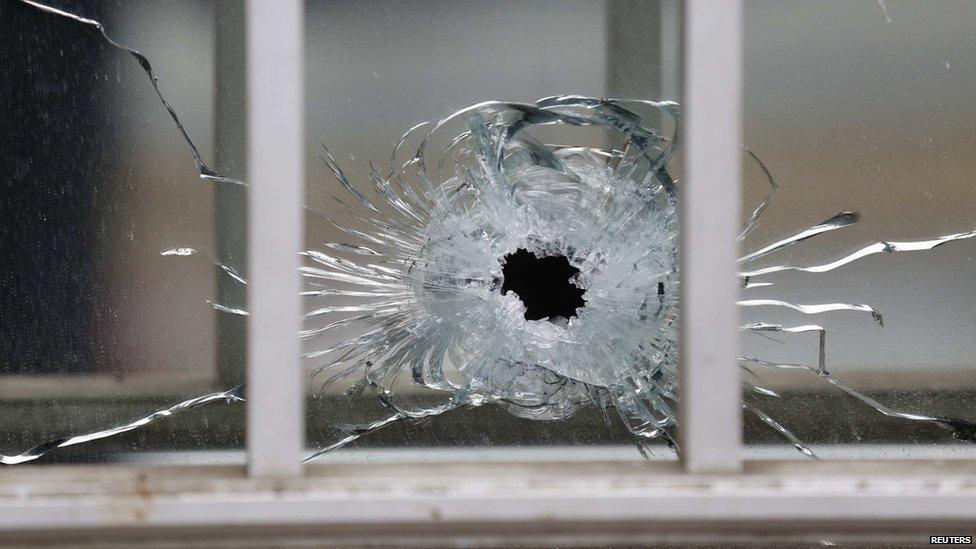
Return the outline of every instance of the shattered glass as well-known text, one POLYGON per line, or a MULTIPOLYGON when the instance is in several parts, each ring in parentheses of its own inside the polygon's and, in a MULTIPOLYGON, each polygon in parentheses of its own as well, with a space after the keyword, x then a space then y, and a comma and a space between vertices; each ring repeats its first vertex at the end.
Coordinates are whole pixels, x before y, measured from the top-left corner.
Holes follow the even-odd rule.
MULTIPOLYGON (((305 361, 308 367, 309 459, 331 459, 340 449, 439 447, 632 445, 646 456, 671 458, 678 449, 678 232, 680 105, 658 98, 676 95, 656 57, 666 58, 664 11, 655 3, 601 2, 475 3, 437 1, 418 11, 413 2, 338 2, 307 3, 308 142, 325 141, 310 152, 303 277, 305 361)), ((941 17, 904 3, 864 2, 747 4, 745 193, 740 266, 746 440, 757 450, 794 447, 799 456, 849 456, 849 443, 971 442, 976 436, 971 410, 973 390, 971 379, 973 293, 943 271, 972 268, 975 193, 958 181, 969 167, 954 154, 972 132, 972 116, 953 116, 973 71, 956 59, 971 34, 963 30, 968 8, 950 5, 941 17), (919 273, 943 274, 942 300, 956 302, 955 314, 940 319, 919 273), (917 105, 924 81, 944 77, 943 101, 917 105), (916 124, 901 144, 897 132, 877 121, 895 112, 916 124), (913 308, 880 306, 868 297, 884 285, 913 308), (839 45, 877 53, 855 57, 839 45), (937 23, 942 35, 919 33, 937 23)), ((18 17, 58 22, 86 35, 92 49, 135 74, 183 155, 181 184, 214 191, 218 213, 232 214, 245 186, 224 143, 213 144, 221 165, 207 163, 206 131, 177 107, 138 33, 116 34, 97 9, 15 2, 18 17)), ((166 422, 213 416, 244 400, 239 351, 228 372, 205 354, 210 392, 195 386, 160 406, 146 402, 123 418, 97 416, 85 424, 25 430, 31 449, 3 455, 3 464, 30 461, 57 449, 141 433, 137 447, 166 422)), ((168 232, 166 245, 152 249, 153 261, 205 270, 191 301, 207 304, 228 330, 213 346, 233 350, 246 315, 244 257, 226 242, 242 240, 240 219, 216 226, 217 238, 168 232)), ((207 449, 213 428, 181 433, 207 449)), ((166 337, 166 360, 190 341, 166 337)), ((167 199, 192 204, 181 185, 167 199)), ((114 151, 102 157, 142 158, 114 151)), ((45 36, 34 21, 27 34, 45 36)))
POLYGON ((469 107, 404 136, 387 172, 372 169, 370 190, 383 200, 375 202, 350 182, 327 149, 323 159, 354 205, 338 199, 369 232, 340 224, 316 209, 309 210, 344 234, 344 239, 304 253, 311 263, 302 269, 314 304, 301 335, 310 345, 305 357, 314 361, 313 380, 324 388, 347 377, 355 378, 350 393, 369 389, 393 414, 370 425, 351 427, 348 434, 323 452, 392 421, 431 417, 462 406, 500 405, 515 416, 540 420, 560 420, 592 405, 607 413, 614 410, 637 438, 671 440, 676 383, 677 213, 675 185, 665 166, 675 151, 675 139, 646 128, 635 111, 647 110, 643 119, 676 114, 676 104, 560 96, 529 103, 488 102, 469 107), (547 144, 532 135, 544 126, 597 127, 620 134, 619 148, 601 148, 547 144), (441 395, 441 402, 420 406, 398 398, 397 381, 409 377, 413 385, 441 395), (345 338, 329 337, 341 330, 353 332, 345 338), (536 277, 537 288, 522 282, 536 277))
MULTIPOLYGON (((602 106, 592 98, 626 93, 646 100, 659 95, 660 79, 655 56, 659 22, 655 3, 499 2, 488 6, 469 2, 432 2, 422 11, 409 2, 309 2, 307 8, 308 96, 334 99, 308 103, 307 137, 317 150, 308 167, 307 325, 305 335, 311 399, 308 404, 309 445, 314 451, 348 443, 348 448, 381 457, 385 448, 480 447, 474 454, 499 457, 487 449, 562 449, 561 456, 605 446, 624 458, 639 458, 617 408, 592 405, 607 398, 611 366, 595 364, 611 350, 599 345, 585 366, 565 361, 566 353, 606 336, 606 328, 593 320, 613 318, 606 286, 621 280, 633 294, 625 321, 632 339, 668 339, 666 332, 639 334, 638 314, 667 316, 667 306, 678 288, 669 282, 662 300, 657 292, 664 276, 640 284, 623 280, 623 270, 595 281, 596 269, 577 248, 612 248, 597 232, 604 212, 599 197, 614 180, 622 193, 655 170, 643 158, 633 174, 615 172, 628 139, 626 126, 637 124, 670 140, 674 117, 659 106, 637 102, 602 106), (550 310, 535 308, 529 288, 533 277, 511 279, 520 266, 533 271, 557 299, 550 310), (490 163, 502 160, 513 194, 492 190, 490 163), (381 286, 355 285, 354 278, 378 276, 381 286), (581 95, 538 102, 541 97, 566 91, 581 95), (514 135, 503 151, 490 149, 503 143, 505 130, 514 135), (388 425, 397 424, 360 438, 363 429, 388 425), (449 191, 469 179, 474 186, 449 191), (583 203, 588 217, 573 215, 583 203), (430 235, 431 246, 416 249, 430 235), (355 56, 330 54, 337 51, 356 52, 355 56)), ((662 225, 634 225, 663 244, 640 269, 654 278, 674 268, 666 249, 673 234, 673 211, 660 204, 654 217, 662 225)), ((649 432, 671 420, 646 408, 627 415, 632 428, 649 432)), ((665 140, 632 144, 630 156, 647 146, 650 159, 664 153, 665 140)), ((648 202, 667 201, 666 195, 648 189, 648 202)), ((464 452, 440 453, 464 460, 464 452)), ((662 440, 660 457, 670 455, 662 440)), ((318 459, 341 459, 334 452, 318 459)))
MULTIPOLYGON (((386 169, 370 168, 354 177, 347 172, 368 164, 360 157, 364 149, 361 136, 338 139, 339 143, 358 142, 347 155, 348 162, 339 162, 326 151, 324 177, 334 174, 340 183, 324 187, 339 195, 322 196, 322 203, 341 203, 340 210, 350 210, 350 216, 310 226, 310 230, 334 231, 326 256, 316 259, 316 250, 306 252, 311 260, 309 279, 319 276, 363 277, 357 283, 368 287, 367 278, 376 277, 393 286, 382 289, 400 292, 404 278, 418 277, 424 285, 424 270, 434 263, 440 272, 445 262, 455 266, 448 271, 462 277, 444 285, 438 279, 438 289, 459 300, 464 311, 454 310, 455 303, 438 303, 438 307, 429 307, 429 292, 426 286, 404 292, 391 300, 380 291, 363 292, 352 290, 341 298, 335 295, 307 293, 342 305, 309 308, 310 317, 359 312, 360 318, 331 322, 322 321, 323 326, 306 330, 304 336, 311 341, 307 357, 313 361, 313 380, 322 379, 322 387, 316 381, 311 388, 329 394, 333 383, 352 379, 346 394, 374 396, 385 406, 375 411, 378 420, 346 425, 314 445, 329 450, 348 443, 364 434, 402 420, 425 418, 457 408, 458 404, 484 403, 496 399, 514 415, 547 419, 575 411, 595 407, 601 410, 609 425, 614 423, 609 418, 616 412, 640 442, 658 437, 670 442, 674 420, 673 407, 678 394, 673 368, 676 358, 669 351, 669 335, 659 339, 658 329, 672 326, 673 318, 668 311, 661 316, 634 314, 627 301, 602 321, 612 323, 622 319, 646 323, 641 334, 649 340, 632 346, 627 341, 625 328, 588 339, 577 332, 585 315, 589 319, 592 290, 583 279, 585 259, 591 248, 567 250, 559 244, 565 231, 560 226, 553 232, 545 233, 551 220, 546 209, 555 208, 564 197, 553 191, 547 177, 551 170, 564 174, 566 168, 546 161, 546 153, 555 154, 587 137, 577 129, 560 135, 559 139, 536 138, 538 131, 576 125, 558 117, 560 108, 576 103, 587 104, 588 114, 618 103, 577 96, 551 98, 502 107, 496 103, 478 104, 458 111, 441 122, 433 118, 429 125, 415 128, 398 144, 393 160, 386 169), (524 313, 525 326, 512 332, 511 326, 520 326, 521 307, 495 331, 493 322, 476 315, 482 306, 496 314, 504 307, 489 308, 485 302, 509 295, 505 273, 510 258, 529 257, 522 261, 566 260, 571 267, 581 262, 579 274, 570 270, 568 286, 564 275, 541 283, 564 293, 573 304, 558 309, 577 313, 554 316, 532 311, 533 304, 519 296, 524 313), (442 194, 441 185, 461 184, 469 176, 475 180, 463 190, 474 194, 463 206, 461 218, 473 224, 451 224, 446 234, 429 230, 429 218, 453 220, 452 208, 427 194, 442 194), (455 359, 444 350, 456 345, 455 338, 476 346, 489 340, 487 358, 465 356, 455 359), (405 211, 397 200, 411 201, 409 197, 395 196, 399 188, 404 194, 416 191, 420 202, 433 202, 432 213, 405 211), (483 360, 491 365, 479 367, 474 378, 444 376, 450 385, 441 384, 442 369, 458 368, 463 371, 468 364, 480 364, 483 360), (575 390, 575 385, 587 384, 587 390, 566 402, 562 396, 542 389, 548 382, 575 390), (445 161, 438 157, 440 149, 425 146, 425 140, 442 137, 449 153, 455 147, 464 153, 445 161), (534 241, 536 231, 545 234, 537 245, 508 244, 504 239, 514 226, 520 236, 534 241), (352 252, 337 243, 357 242, 370 248, 370 258, 351 253, 343 260, 341 251, 352 252), (524 207, 530 208, 528 217, 517 214, 511 224, 499 227, 492 221, 510 211, 524 207), (409 262, 410 272, 395 274, 384 263, 390 254, 405 254, 393 264, 409 262), (464 248, 464 243, 481 239, 504 241, 503 248, 464 248), (418 386, 445 392, 446 403, 418 397, 418 386), (521 117, 532 118, 535 109, 556 111, 556 119, 543 121, 542 116, 525 123, 521 117), (607 343, 610 364, 592 363, 592 357, 601 356, 598 342, 607 343), (505 188, 511 176, 516 179, 512 192, 502 192, 496 200, 490 194, 495 185, 505 188), (547 380, 541 385, 530 382, 536 365, 542 366, 547 380), (488 159, 472 169, 465 162, 465 154, 473 154, 475 158, 488 159), (626 369, 636 364, 640 375, 651 377, 634 382, 626 369), (604 399, 601 390, 613 394, 622 386, 624 398, 604 399), (447 329, 442 329, 444 315, 457 320, 447 329), (345 331, 349 324, 370 323, 366 328, 345 331), (577 346, 576 352, 562 355, 562 345, 577 346), (436 156, 437 170, 431 169, 427 156, 436 156), (519 193, 538 184, 528 199, 519 193), (584 304, 581 308, 572 296, 576 289, 584 304), (495 160, 497 174, 484 174, 495 160), (538 342, 543 342, 544 353, 534 352, 538 342), (381 326, 394 326, 403 332, 384 330, 381 326), (522 148, 534 149, 528 156, 519 153, 522 148), (491 213, 486 222, 482 218, 482 209, 491 213), (506 337, 500 340, 492 340, 498 331, 506 337), (450 124, 461 126, 456 131, 444 128, 450 124), (491 184, 478 184, 480 174, 491 184), (411 182, 411 176, 419 177, 421 184, 411 182), (498 263, 502 264, 502 276, 498 277, 498 263), (500 293, 490 292, 501 283, 500 293), (451 166, 459 167, 460 173, 450 171, 451 166), (367 266, 366 270, 355 271, 356 266, 367 266), (423 351, 412 348, 422 342, 423 351), (531 178, 521 174, 532 169, 531 178), (465 303, 473 298, 478 306, 465 303), (414 150, 413 141, 423 143, 414 150), (317 341, 332 336, 328 343, 317 341), (551 344, 548 334, 557 336, 551 344), (489 326, 486 334, 478 329, 489 326), (525 138, 533 145, 521 144, 525 138), (636 356, 628 353, 640 349, 636 356)), ((822 436, 825 426, 844 421, 843 429, 855 434, 892 420, 897 423, 883 441, 888 444, 912 441, 946 444, 971 441, 975 432, 964 399, 952 404, 919 399, 912 403, 902 394, 888 399, 875 388, 886 389, 884 380, 864 386, 864 376, 847 377, 851 361, 863 360, 871 346, 861 331, 836 334, 837 318, 842 323, 868 318, 870 327, 885 328, 884 309, 868 305, 855 292, 837 291, 837 287, 814 281, 807 275, 817 275, 827 281, 837 272, 859 268, 880 256, 889 256, 896 252, 914 252, 918 255, 948 248, 945 244, 972 238, 972 216, 962 218, 953 228, 926 226, 904 238, 893 238, 889 232, 872 236, 858 229, 871 225, 860 212, 871 215, 871 209, 858 207, 865 204, 846 201, 857 184, 836 176, 837 189, 830 195, 838 206, 821 214, 822 208, 809 210, 810 200, 790 200, 795 184, 779 163, 771 169, 765 159, 767 148, 776 149, 776 144, 760 138, 761 148, 748 141, 749 148, 744 150, 747 201, 753 209, 744 212, 745 225, 740 236, 744 251, 741 261, 743 332, 744 407, 748 414, 746 441, 760 441, 788 449, 782 442, 785 437, 803 456, 817 456, 812 445, 803 441, 856 444, 860 438, 832 439, 822 436), (831 411, 837 407, 852 409, 859 406, 863 409, 857 418, 861 425, 855 425, 853 418, 832 417, 831 411), (860 353, 843 354, 843 340, 856 333, 861 334, 860 353), (903 434, 926 432, 924 437, 912 439, 903 434), (857 235, 863 240, 851 240, 842 234, 857 235), (805 226, 801 220, 819 216, 805 226), (796 398, 784 398, 782 391, 796 398), (814 324, 807 315, 816 315, 814 324), (815 253, 806 255, 798 250, 815 253)), ((310 88, 333 98, 364 91, 377 104, 384 104, 383 86, 372 86, 367 75, 364 80, 356 80, 357 70, 372 71, 371 77, 385 83, 385 61, 370 56, 384 47, 369 43, 370 32, 358 39, 349 31, 341 30, 342 21, 330 23, 323 14, 320 22, 345 43, 352 43, 366 52, 363 65, 355 68, 342 67, 352 78, 344 84, 332 80, 310 88)), ((316 136, 328 136, 334 117, 354 127, 370 127, 359 123, 355 105, 346 113, 347 102, 341 110, 329 110, 330 119, 316 136)), ((587 145, 590 153, 606 155, 607 162, 595 165, 611 172, 615 181, 620 179, 619 165, 613 157, 616 145, 587 145)), ((556 216, 559 223, 572 224, 588 212, 586 194, 574 197, 576 206, 556 216)), ((760 44, 783 26, 778 21, 750 27, 752 44, 760 44)), ((427 37, 426 32, 410 33, 410 15, 389 8, 375 25, 382 26, 386 16, 407 28, 402 32, 427 37)), ((669 135, 660 128, 669 125, 669 116, 639 115, 643 129, 669 135)), ((837 19, 851 11, 859 13, 879 7, 867 1, 853 9, 840 2, 829 6, 837 19)), ((640 235, 649 250, 659 250, 659 233, 647 234, 638 229, 627 230, 628 237, 640 235)), ((662 159, 661 173, 668 180, 676 167, 652 149, 648 160, 662 159)), ((766 118, 753 116, 746 119, 751 134, 760 136, 766 118)), ((309 422, 321 422, 319 418, 343 415, 343 406, 337 406, 318 416, 313 406, 309 422)), ((675 304, 666 293, 674 288, 673 281, 657 287, 663 303, 675 304)), ((749 4, 750 21, 754 21, 767 11, 760 3, 749 4)), ((376 20, 374 12, 367 17, 368 8, 350 9, 349 17, 376 20)), ((654 193, 652 184, 631 181, 625 176, 621 190, 625 195, 629 182, 654 193)), ((650 287, 630 292, 644 303, 649 303, 650 287)), ((818 181, 810 186, 822 201, 824 183, 818 181)), ((820 135, 804 145, 809 150, 820 146, 820 135)), ((971 248, 958 243, 958 254, 969 257, 971 248)), ((411 38, 397 34, 393 42, 401 46, 411 38)), ((778 80, 776 70, 763 72, 766 79, 778 80)), ((788 131, 796 132, 805 123, 798 119, 788 131)), ((643 282, 655 282, 654 274, 645 271, 643 282)), ((666 216, 657 218, 658 227, 667 227, 666 216)), ((451 85, 445 82, 432 89, 451 90, 451 85)), ((779 13, 785 18, 790 11, 787 2, 779 13)), ((809 40, 825 40, 829 35, 810 36, 809 40)), ((627 126, 610 126, 614 130, 630 131, 627 126)), ((337 141, 323 137, 331 149, 337 141)), ((827 455, 838 455, 835 448, 827 448, 827 455)), ((654 208, 651 218, 666 209, 654 208)), ((578 177, 575 163, 568 171, 578 177)), ((747 82, 761 81, 748 74, 747 82)), ((887 18, 889 6, 885 5, 882 14, 887 18)), ((625 207, 639 208, 633 201, 625 207)), ((963 341, 967 335, 960 333, 956 336, 963 341)), ((961 342, 957 348, 963 350, 966 344, 961 342)), ((848 24, 853 32, 859 26, 848 24)), ((587 234, 585 229, 572 234, 587 234)), ((944 387, 935 397, 946 393, 944 387)), ((780 451, 779 457, 791 457, 780 451)), ((374 124, 370 117, 361 117, 374 124)), ((835 25, 823 28, 843 28, 835 25)), ((504 47, 499 56, 504 59, 504 47)))

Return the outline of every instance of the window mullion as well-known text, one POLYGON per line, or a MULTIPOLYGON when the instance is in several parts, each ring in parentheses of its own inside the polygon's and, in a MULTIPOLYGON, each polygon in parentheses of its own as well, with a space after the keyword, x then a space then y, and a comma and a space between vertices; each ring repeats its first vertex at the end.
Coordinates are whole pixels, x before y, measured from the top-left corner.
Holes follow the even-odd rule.
POLYGON ((736 236, 740 213, 741 155, 742 6, 740 0, 685 0, 684 5, 683 68, 683 181, 680 198, 681 246, 681 388, 680 431, 684 466, 688 472, 727 472, 741 469, 741 406, 737 360, 738 352, 736 262, 738 248, 736 236))
POLYGON ((246 47, 247 119, 249 203, 248 259, 249 271, 248 299, 249 311, 247 389, 247 443, 250 475, 260 477, 286 477, 301 475, 301 453, 304 445, 303 376, 298 336, 301 315, 299 269, 303 228, 304 159, 303 4, 300 0, 246 0, 246 47))

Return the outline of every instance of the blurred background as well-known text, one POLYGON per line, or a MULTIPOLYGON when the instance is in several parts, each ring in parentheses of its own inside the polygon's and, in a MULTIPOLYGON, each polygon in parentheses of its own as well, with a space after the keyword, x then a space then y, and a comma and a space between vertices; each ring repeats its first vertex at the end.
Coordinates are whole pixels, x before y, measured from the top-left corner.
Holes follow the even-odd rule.
MULTIPOLYGON (((0 3, 0 63, 6 84, 0 99, 0 453, 16 453, 49 438, 110 427, 204 392, 227 389, 243 381, 245 326, 241 318, 212 311, 206 299, 241 308, 244 291, 202 257, 161 257, 158 252, 175 246, 193 246, 245 272, 243 188, 200 180, 189 148, 133 57, 108 45, 94 29, 10 0, 0 3)), ((970 97, 976 83, 976 6, 965 1, 746 1, 744 141, 764 161, 781 187, 746 250, 795 233, 846 209, 861 212, 863 222, 784 251, 768 263, 817 264, 878 240, 921 240, 976 227, 975 115, 970 97)), ((677 4, 671 1, 330 1, 308 1, 306 13, 308 203, 327 210, 335 184, 314 153, 325 141, 353 181, 364 180, 370 160, 382 166, 405 129, 484 100, 528 101, 555 93, 679 100, 680 31, 677 4)), ((929 252, 874 256, 826 275, 784 274, 768 278, 776 284, 747 294, 791 301, 871 303, 886 316, 884 329, 858 313, 833 313, 812 317, 769 308, 743 310, 743 321, 825 325, 828 367, 834 375, 894 407, 913 412, 976 419, 976 261, 976 241, 962 241, 929 252)), ((243 15, 240 1, 62 2, 65 8, 104 22, 110 37, 145 53, 159 77, 160 87, 208 164, 231 177, 243 177, 243 15)), ((522 420, 491 406, 378 433, 326 459, 404 459, 406 450, 451 452, 458 459, 501 459, 515 455, 640 459, 620 425, 606 426, 595 409, 561 423, 522 420)), ((762 400, 763 408, 825 456, 924 457, 932 452, 968 452, 938 428, 888 419, 810 375, 771 375, 768 385, 784 396, 762 400)), ((39 462, 151 461, 241 461, 244 406, 219 404, 119 437, 54 453, 39 462)), ((744 336, 742 345, 749 354, 815 364, 817 338, 797 336, 776 341, 744 336)), ((330 414, 340 405, 344 422, 369 413, 375 402, 309 402, 309 444, 327 440, 330 414)), ((756 456, 800 457, 774 434, 747 419, 745 434, 756 456)), ((761 171, 747 167, 743 216, 766 192, 761 171)), ((306 220, 307 242, 315 247, 335 235, 320 222, 306 220)))

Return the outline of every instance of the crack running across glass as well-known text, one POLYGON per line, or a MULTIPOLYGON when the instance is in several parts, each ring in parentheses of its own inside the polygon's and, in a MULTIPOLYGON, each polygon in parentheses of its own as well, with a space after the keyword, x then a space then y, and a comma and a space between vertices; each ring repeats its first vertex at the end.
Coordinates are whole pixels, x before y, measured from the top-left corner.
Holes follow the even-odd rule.
MULTIPOLYGON (((388 410, 387 416, 358 425, 335 423, 340 436, 307 457, 307 461, 398 422, 425 420, 462 407, 500 406, 515 416, 539 420, 564 420, 584 407, 595 407, 624 424, 643 453, 658 439, 675 449, 676 405, 680 395, 676 334, 679 292, 677 203, 681 189, 667 168, 677 150, 679 106, 670 101, 624 100, 565 95, 525 103, 490 101, 469 106, 439 120, 410 127, 395 146, 387 167, 370 166, 368 181, 353 183, 324 145, 319 155, 345 194, 334 205, 350 223, 308 205, 305 209, 344 237, 305 252, 303 297, 309 304, 301 336, 313 378, 322 390, 341 381, 351 383, 350 394, 369 392, 388 410), (533 132, 545 126, 594 127, 613 135, 618 146, 604 148, 542 141, 533 132), (432 398, 419 405, 400 390, 404 381, 432 398), (676 130, 667 136, 646 122, 665 118, 676 130)), ((762 370, 790 370, 815 376, 886 416, 937 425, 959 439, 974 441, 976 426, 967 420, 898 412, 832 377, 826 363, 827 332, 822 326, 757 323, 740 327, 745 334, 818 335, 819 364, 782 363, 746 356, 740 358, 745 393, 779 399, 777 393, 762 386, 762 370)), ((754 261, 858 223, 857 213, 841 212, 818 224, 744 254, 739 261, 742 291, 774 285, 764 276, 784 272, 825 273, 872 254, 923 251, 976 236, 974 230, 921 241, 872 243, 825 265, 754 267, 754 261)), ((210 403, 243 401, 243 386, 185 401, 116 428, 44 442, 23 453, 0 456, 5 465, 30 461, 56 449, 130 431, 210 403)), ((97 29, 108 43, 133 55, 194 154, 200 177, 221 184, 244 184, 208 169, 172 106, 162 97, 149 61, 142 54, 111 39, 101 23, 29 0, 20 0, 53 16, 65 17, 97 29)), ((793 303, 776 299, 742 299, 738 306, 781 308, 806 316, 836 311, 864 314, 883 327, 883 315, 870 305, 855 303, 793 303)), ((815 453, 792 432, 750 400, 742 407, 809 457, 815 453)), ((769 191, 739 232, 740 242, 758 225, 778 185, 755 153, 743 151, 764 173, 769 191)), ((247 284, 240 266, 224 265, 189 245, 162 251, 168 256, 202 256, 240 284, 247 284)), ((242 303, 210 303, 221 314, 248 315, 242 303)))

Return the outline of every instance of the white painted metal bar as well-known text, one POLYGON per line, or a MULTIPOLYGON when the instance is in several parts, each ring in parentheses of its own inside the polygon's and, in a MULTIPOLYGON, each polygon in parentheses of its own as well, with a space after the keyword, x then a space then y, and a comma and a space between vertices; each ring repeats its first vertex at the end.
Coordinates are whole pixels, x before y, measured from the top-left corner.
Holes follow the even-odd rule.
POLYGON ((452 545, 471 536, 492 536, 496 545, 510 545, 533 536, 567 536, 566 544, 581 535, 630 532, 653 539, 657 535, 673 541, 710 534, 727 543, 731 528, 751 539, 802 532, 835 541, 833 534, 855 531, 870 532, 875 543, 894 535, 968 534, 976 522, 976 488, 973 463, 962 460, 948 462, 854 463, 850 462, 754 463, 747 475, 686 475, 670 464, 646 464, 601 469, 579 464, 467 464, 435 463, 362 467, 360 463, 311 468, 307 477, 273 482, 238 477, 235 468, 66 468, 39 468, 33 478, 22 471, 0 471, 0 546, 7 536, 33 531, 50 533, 100 530, 106 535, 149 529, 204 531, 228 544, 274 530, 314 536, 344 535, 344 545, 368 544, 379 531, 391 537, 381 544, 452 545), (425 543, 415 536, 434 536, 425 543))
POLYGON ((741 468, 741 413, 738 354, 736 263, 738 247, 736 237, 740 214, 741 149, 742 11, 741 0, 688 0, 684 1, 683 51, 683 168, 680 200, 681 244, 681 374, 680 441, 687 472, 726 472, 741 468))
POLYGON ((299 299, 300 283, 298 271, 303 229, 304 158, 303 5, 302 0, 246 0, 247 163, 249 190, 248 293, 249 319, 247 385, 247 444, 250 475, 258 477, 285 477, 299 475, 304 438, 303 381, 299 338, 301 308, 299 299))

